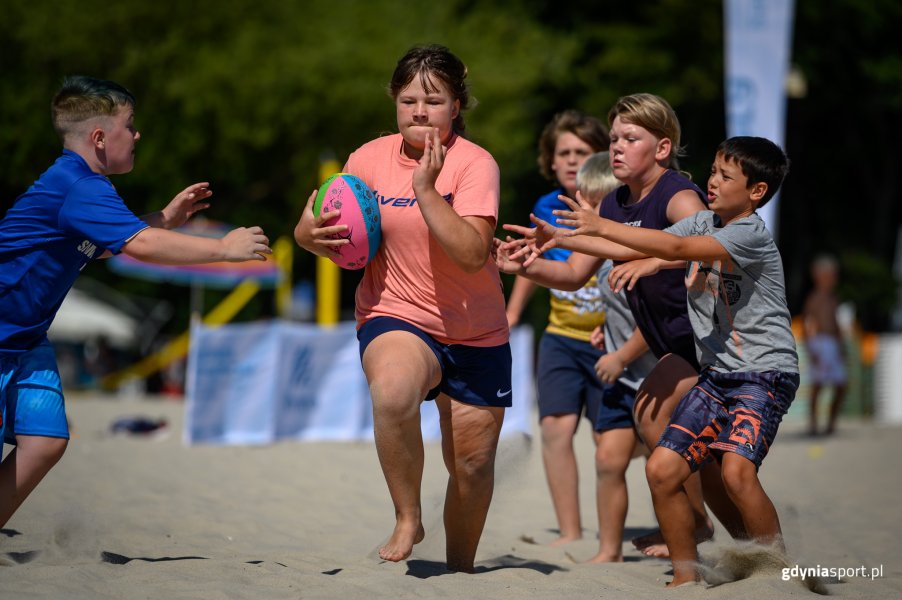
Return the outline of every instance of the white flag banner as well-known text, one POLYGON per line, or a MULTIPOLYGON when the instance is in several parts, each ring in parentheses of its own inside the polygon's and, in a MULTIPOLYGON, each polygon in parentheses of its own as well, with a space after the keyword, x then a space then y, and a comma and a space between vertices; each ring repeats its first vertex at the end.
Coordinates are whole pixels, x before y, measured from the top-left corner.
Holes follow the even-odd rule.
MULTIPOLYGON (((193 328, 188 360, 184 441, 188 444, 265 444, 285 439, 319 441, 369 440, 373 438, 371 405, 368 387, 361 367, 354 323, 344 323, 328 328, 282 321, 236 324, 213 328, 198 326, 193 328)), ((506 410, 502 436, 515 432, 531 434, 534 398, 533 384, 532 331, 527 327, 519 327, 510 333, 513 358, 513 407, 506 410)), ((439 418, 434 402, 424 402, 421 411, 424 440, 440 440, 439 418)))
MULTIPOLYGON (((764 136, 784 148, 786 102, 785 83, 789 66, 794 5, 793 0, 724 0, 726 107, 728 137, 739 136, 764 136)), ((758 211, 773 235, 777 235, 777 196, 758 211)))

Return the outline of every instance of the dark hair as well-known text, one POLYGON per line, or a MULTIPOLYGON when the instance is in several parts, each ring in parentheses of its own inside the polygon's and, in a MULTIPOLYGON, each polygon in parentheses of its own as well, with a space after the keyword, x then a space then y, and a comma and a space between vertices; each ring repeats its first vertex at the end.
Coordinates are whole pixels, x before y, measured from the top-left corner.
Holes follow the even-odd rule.
POLYGON ((398 62, 389 85, 389 91, 392 97, 396 99, 403 89, 408 86, 418 75, 424 89, 430 93, 438 91, 431 78, 435 77, 444 84, 453 98, 459 102, 460 110, 452 125, 453 131, 463 137, 465 130, 463 111, 470 107, 470 94, 468 85, 466 84, 467 68, 462 61, 447 48, 440 45, 427 45, 411 48, 398 62))
POLYGON ((136 103, 135 97, 124 87, 114 82, 85 76, 70 76, 65 78, 60 89, 51 101, 51 115, 53 126, 63 140, 75 124, 97 116, 112 116, 121 106, 128 105, 134 107, 136 103))
POLYGON ((567 132, 572 133, 590 146, 595 153, 608 148, 610 141, 607 129, 601 120, 573 109, 568 109, 556 114, 543 130, 539 140, 539 152, 538 163, 541 174, 551 181, 555 181, 555 175, 552 168, 556 143, 561 134, 567 132))
POLYGON ((751 188, 755 184, 763 182, 767 185, 767 191, 757 207, 764 206, 778 191, 789 170, 789 160, 784 151, 775 143, 765 138, 749 136, 736 136, 723 141, 718 147, 716 153, 722 156, 724 160, 736 162, 747 179, 747 187, 751 188))

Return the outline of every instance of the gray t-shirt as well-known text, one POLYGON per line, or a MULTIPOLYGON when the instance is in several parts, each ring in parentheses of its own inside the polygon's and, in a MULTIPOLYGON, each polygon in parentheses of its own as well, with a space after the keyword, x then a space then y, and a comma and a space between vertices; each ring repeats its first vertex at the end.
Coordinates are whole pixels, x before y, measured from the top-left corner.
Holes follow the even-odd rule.
POLYGON ((791 327, 791 316, 786 302, 784 276, 781 257, 774 241, 763 221, 756 213, 721 227, 719 218, 711 211, 701 211, 664 230, 679 236, 709 235, 717 239, 730 255, 731 260, 716 261, 712 264, 693 261, 688 263, 685 280, 688 291, 689 315, 695 337, 699 361, 703 368, 710 367, 718 371, 760 372, 774 370, 793 373, 799 372, 795 341, 791 327))
MULTIPOLYGON (((608 276, 613 264, 611 260, 606 260, 597 273, 598 286, 605 305, 605 320, 604 325, 605 345, 608 352, 617 350, 631 337, 636 327, 635 321, 626 298, 624 292, 614 293, 608 282, 608 276)), ((646 352, 626 366, 618 381, 634 390, 638 389, 644 379, 656 364, 657 360, 650 350, 646 352)))

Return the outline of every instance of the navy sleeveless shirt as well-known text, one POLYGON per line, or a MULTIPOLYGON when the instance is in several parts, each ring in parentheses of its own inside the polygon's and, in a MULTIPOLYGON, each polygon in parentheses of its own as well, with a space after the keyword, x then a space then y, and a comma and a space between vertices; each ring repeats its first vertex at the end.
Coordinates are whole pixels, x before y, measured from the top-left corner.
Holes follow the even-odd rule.
MULTIPOLYGON (((677 354, 695 368, 699 368, 694 339, 687 308, 687 292, 684 280, 684 269, 662 269, 656 275, 639 278, 632 291, 626 290, 626 296, 637 325, 654 355, 659 359, 669 353, 677 354)), ((627 185, 621 186, 604 198, 600 208, 601 217, 633 226, 662 230, 672 225, 665 214, 672 196, 683 190, 693 190, 707 206, 707 198, 701 189, 684 176, 674 170, 667 170, 659 179, 651 191, 639 202, 628 206, 630 191, 627 185)))

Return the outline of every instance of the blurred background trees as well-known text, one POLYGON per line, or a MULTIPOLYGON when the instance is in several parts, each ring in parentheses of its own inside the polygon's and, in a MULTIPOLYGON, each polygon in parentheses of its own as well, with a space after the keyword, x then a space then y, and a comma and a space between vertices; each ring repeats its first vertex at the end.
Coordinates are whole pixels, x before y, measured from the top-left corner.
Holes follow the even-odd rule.
MULTIPOLYGON (((307 195, 317 184, 319 160, 332 156, 340 162, 361 143, 395 129, 394 112, 385 88, 396 61, 413 44, 436 42, 447 45, 468 64, 473 92, 479 104, 467 116, 469 136, 492 152, 502 169, 502 221, 524 222, 535 197, 551 188, 536 172, 536 142, 541 129, 555 112, 572 106, 603 118, 620 95, 646 90, 668 98, 680 117, 689 154, 682 164, 703 187, 714 148, 725 136, 723 89, 723 14, 720 0, 652 0, 645 2, 503 0, 491 3, 451 0, 440 3, 400 3, 393 0, 272 1, 220 0, 133 2, 5 0, 0 33, 0 213, 58 156, 59 146, 49 122, 49 101, 65 74, 85 74, 117 80, 138 96, 137 124, 142 134, 133 173, 112 179, 136 213, 155 211, 191 181, 211 181, 216 196, 208 217, 236 224, 260 224, 271 237, 290 235, 307 195)), ((779 232, 792 308, 797 311, 808 286, 807 265, 816 252, 831 251, 843 261, 847 297, 854 297, 862 322, 871 329, 887 328, 896 288, 890 271, 902 214, 899 187, 902 147, 895 141, 902 129, 902 48, 894 41, 902 21, 902 5, 892 0, 797 0, 792 61, 808 83, 804 96, 789 100, 786 147, 794 165, 782 195, 779 232)), ((87 275, 140 295, 173 294, 163 285, 117 279, 100 263, 87 268, 87 275)), ((312 256, 296 254, 295 280, 313 278, 312 256)), ((268 316, 273 311, 265 297, 247 309, 246 317, 268 316)), ((342 273, 348 308, 359 273, 342 273)), ((540 319, 546 309, 535 301, 540 319)))

